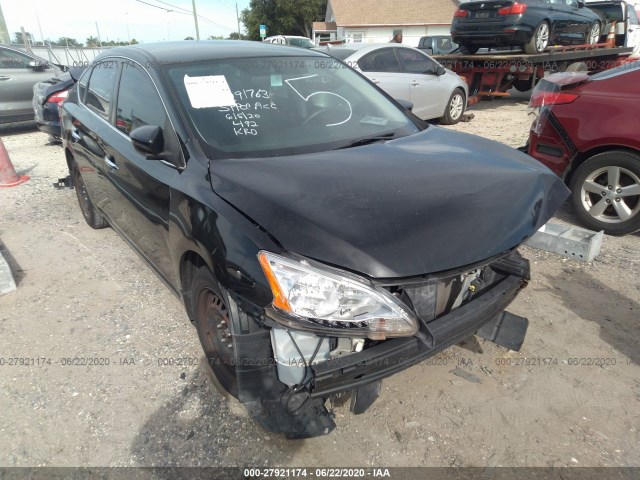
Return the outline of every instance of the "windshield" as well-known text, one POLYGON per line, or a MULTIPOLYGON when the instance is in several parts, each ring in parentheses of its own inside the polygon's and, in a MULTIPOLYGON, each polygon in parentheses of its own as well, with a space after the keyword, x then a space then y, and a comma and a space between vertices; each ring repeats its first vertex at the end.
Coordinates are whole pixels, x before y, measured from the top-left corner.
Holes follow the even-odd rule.
POLYGON ((331 58, 314 57, 269 57, 220 60, 168 66, 168 71, 181 105, 211 158, 280 156, 314 152, 345 147, 360 139, 384 135, 388 137, 409 135, 421 129, 413 120, 366 80, 345 65, 331 58))
POLYGON ((287 43, 292 46, 300 47, 305 48, 315 48, 316 46, 310 39, 306 38, 287 38, 287 43))

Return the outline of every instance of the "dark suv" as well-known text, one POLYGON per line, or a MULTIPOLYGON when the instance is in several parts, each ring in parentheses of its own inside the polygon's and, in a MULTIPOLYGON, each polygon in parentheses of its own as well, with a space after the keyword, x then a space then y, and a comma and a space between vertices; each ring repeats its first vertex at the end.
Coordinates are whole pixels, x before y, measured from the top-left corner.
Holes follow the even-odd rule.
POLYGON ((529 279, 529 265, 515 249, 547 221, 569 192, 551 171, 525 154, 498 143, 436 127, 418 119, 350 67, 320 52, 253 42, 214 41, 151 44, 112 49, 98 57, 63 101, 61 115, 64 150, 82 212, 90 227, 114 227, 183 300, 217 380, 265 427, 296 438, 328 433, 335 425, 324 404, 329 395, 351 391, 353 412, 362 413, 377 397, 381 380, 475 333, 517 350, 524 339, 526 319, 503 312, 529 279))

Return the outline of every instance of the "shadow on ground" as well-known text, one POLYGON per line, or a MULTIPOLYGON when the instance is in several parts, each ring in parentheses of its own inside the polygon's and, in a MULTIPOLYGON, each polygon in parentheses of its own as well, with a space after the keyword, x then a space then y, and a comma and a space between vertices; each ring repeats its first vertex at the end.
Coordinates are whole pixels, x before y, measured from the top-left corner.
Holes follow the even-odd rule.
POLYGON ((131 453, 137 466, 281 466, 289 463, 296 451, 304 445, 304 440, 286 440, 283 435, 274 434, 266 431, 250 418, 242 406, 235 400, 226 400, 216 389, 209 378, 207 362, 203 362, 198 368, 185 377, 182 391, 150 416, 138 432, 131 446, 131 453))
MULTIPOLYGON (((570 310, 583 319, 597 323, 600 327, 600 337, 618 351, 626 356, 635 364, 640 364, 640 304, 597 280, 587 272, 575 270, 557 275, 546 275, 551 284, 556 286, 557 298, 570 310)), ((639 294, 640 296, 640 286, 637 286, 639 294)))
POLYGON ((25 122, 19 122, 7 124, 0 124, 0 137, 4 137, 23 134, 35 132, 38 130, 35 121, 29 121, 25 122))
POLYGON ((0 239, 0 252, 6 261, 11 271, 16 286, 19 286, 22 280, 26 274, 17 261, 12 255, 11 253, 4 243, 0 239))

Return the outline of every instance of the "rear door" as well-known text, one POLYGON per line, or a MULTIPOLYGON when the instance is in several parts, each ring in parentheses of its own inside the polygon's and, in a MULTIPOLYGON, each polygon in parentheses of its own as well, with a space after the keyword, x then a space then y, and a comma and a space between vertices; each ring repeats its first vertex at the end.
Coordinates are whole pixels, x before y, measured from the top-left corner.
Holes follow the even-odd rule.
POLYGON ((32 102, 34 85, 38 82, 48 80, 57 73, 53 68, 49 67, 39 71, 29 67, 29 63, 35 60, 31 57, 11 49, 0 47, 0 123, 33 119, 33 111, 32 102))
POLYGON ((364 75, 395 99, 410 101, 411 95, 410 88, 411 76, 403 72, 400 64, 397 58, 393 47, 385 47, 373 51, 365 55, 357 61, 359 67, 364 75))
POLYGON ((442 116, 447 102, 451 94, 450 87, 442 76, 436 75, 437 63, 416 49, 396 48, 396 52, 404 72, 409 81, 410 89, 410 100, 413 104, 412 112, 417 116, 424 119, 429 119, 442 116))

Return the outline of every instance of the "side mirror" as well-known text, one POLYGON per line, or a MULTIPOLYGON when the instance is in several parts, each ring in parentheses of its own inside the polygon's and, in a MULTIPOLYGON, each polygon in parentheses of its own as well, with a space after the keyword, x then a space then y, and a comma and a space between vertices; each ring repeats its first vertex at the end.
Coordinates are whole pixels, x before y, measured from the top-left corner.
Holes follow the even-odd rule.
POLYGON ((445 74, 446 73, 446 69, 443 66, 439 65, 438 64, 436 71, 436 75, 441 76, 445 74))
POLYGON ((157 156, 164 151, 164 141, 162 129, 159 126, 145 125, 132 130, 129 135, 133 144, 134 148, 140 152, 152 157, 157 156))
POLYGON ((27 67, 32 70, 37 71, 43 71, 49 67, 50 66, 46 63, 41 62, 33 60, 28 63, 27 67))
POLYGON ((414 106, 412 102, 406 100, 400 99, 396 99, 396 103, 397 102, 405 109, 410 112, 412 111, 413 106, 414 106))
POLYGON ((578 1, 577 4, 578 8, 582 8, 585 7, 585 3, 582 1, 578 1))

